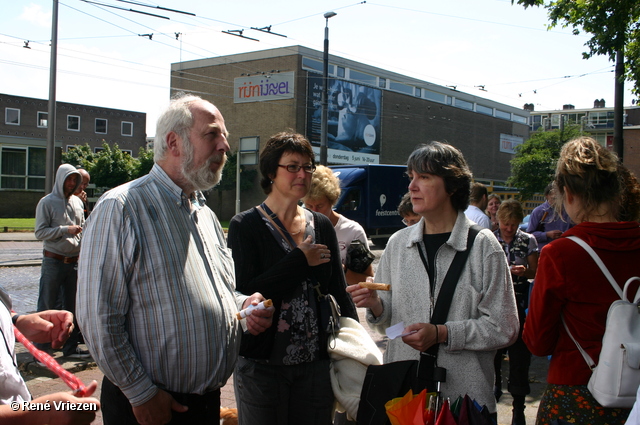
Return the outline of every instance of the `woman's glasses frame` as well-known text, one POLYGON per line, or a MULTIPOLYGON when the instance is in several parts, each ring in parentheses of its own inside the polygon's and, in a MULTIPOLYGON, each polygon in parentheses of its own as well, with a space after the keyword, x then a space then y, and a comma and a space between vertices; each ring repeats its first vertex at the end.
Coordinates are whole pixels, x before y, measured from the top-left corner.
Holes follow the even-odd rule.
POLYGON ((314 165, 306 165, 290 164, 286 165, 278 164, 278 168, 279 167, 285 168, 288 172, 293 173, 298 173, 302 168, 306 173, 310 174, 313 174, 316 170, 316 166, 314 165))

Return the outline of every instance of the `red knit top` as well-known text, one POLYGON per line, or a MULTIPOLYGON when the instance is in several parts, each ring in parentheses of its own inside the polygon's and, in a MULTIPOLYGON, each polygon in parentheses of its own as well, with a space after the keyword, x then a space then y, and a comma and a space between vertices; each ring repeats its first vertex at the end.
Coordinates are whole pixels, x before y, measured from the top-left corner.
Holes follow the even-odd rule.
MULTIPOLYGON (((594 249, 622 288, 629 277, 640 276, 640 228, 638 222, 602 223, 584 222, 565 232, 562 237, 545 246, 541 253, 523 336, 525 342, 532 353, 538 356, 552 355, 547 378, 547 383, 561 385, 587 385, 591 372, 576 346, 563 327, 561 319, 562 314, 573 335, 597 364, 609 306, 619 297, 585 249, 565 237, 572 235, 578 236, 594 249)), ((637 282, 629 294, 634 297, 638 286, 637 282)))

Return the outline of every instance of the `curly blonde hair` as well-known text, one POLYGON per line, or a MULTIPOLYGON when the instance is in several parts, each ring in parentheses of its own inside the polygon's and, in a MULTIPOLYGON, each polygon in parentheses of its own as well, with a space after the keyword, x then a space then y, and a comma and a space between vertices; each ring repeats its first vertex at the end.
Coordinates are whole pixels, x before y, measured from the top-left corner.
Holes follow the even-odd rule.
POLYGON ((308 192, 304 199, 307 200, 317 200, 323 197, 327 198, 331 205, 335 204, 339 197, 341 192, 339 179, 334 174, 332 169, 322 165, 318 165, 313 175, 309 191, 308 192))
POLYGON ((556 198, 556 204, 562 203, 566 187, 575 195, 579 197, 583 208, 578 219, 582 220, 595 212, 602 206, 607 206, 616 218, 623 221, 634 221, 638 219, 640 211, 640 187, 635 176, 619 162, 617 156, 590 137, 580 137, 564 144, 556 167, 555 186, 561 196, 556 198))

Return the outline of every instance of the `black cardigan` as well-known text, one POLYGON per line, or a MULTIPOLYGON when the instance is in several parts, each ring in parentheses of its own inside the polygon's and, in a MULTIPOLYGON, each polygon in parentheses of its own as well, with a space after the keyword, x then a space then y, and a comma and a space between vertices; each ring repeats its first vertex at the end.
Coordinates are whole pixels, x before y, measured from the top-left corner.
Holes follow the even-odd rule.
MULTIPOLYGON (((286 254, 275 239, 263 221, 260 213, 255 207, 233 217, 229 225, 228 238, 228 245, 232 250, 236 275, 236 289, 247 296, 259 291, 265 298, 274 300, 274 317, 278 317, 282 299, 291 295, 294 290, 306 276, 313 276, 320 282, 323 292, 329 291, 336 299, 341 309, 341 314, 358 320, 356 308, 350 296, 346 291, 346 283, 342 268, 338 243, 334 228, 328 218, 312 211, 316 228, 316 243, 326 244, 331 251, 331 262, 313 267, 309 266, 303 252, 297 248, 286 254)), ((269 359, 277 325, 274 321, 272 326, 257 337, 247 333, 242 336, 240 355, 251 358, 262 359, 269 359)), ((326 350, 321 349, 321 355, 327 359, 326 350)))

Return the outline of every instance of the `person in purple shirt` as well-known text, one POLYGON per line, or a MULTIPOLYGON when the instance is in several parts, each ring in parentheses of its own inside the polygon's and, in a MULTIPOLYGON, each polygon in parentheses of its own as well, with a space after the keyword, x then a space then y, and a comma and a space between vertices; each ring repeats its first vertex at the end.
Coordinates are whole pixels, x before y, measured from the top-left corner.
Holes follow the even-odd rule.
POLYGON ((558 238, 573 225, 570 219, 563 209, 561 217, 554 209, 553 206, 555 195, 555 191, 551 182, 545 189, 544 194, 546 201, 534 209, 531 215, 526 232, 533 235, 537 239, 539 251, 547 244, 558 238))

